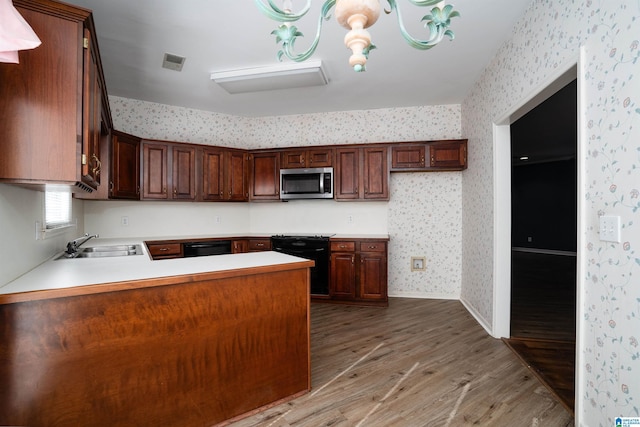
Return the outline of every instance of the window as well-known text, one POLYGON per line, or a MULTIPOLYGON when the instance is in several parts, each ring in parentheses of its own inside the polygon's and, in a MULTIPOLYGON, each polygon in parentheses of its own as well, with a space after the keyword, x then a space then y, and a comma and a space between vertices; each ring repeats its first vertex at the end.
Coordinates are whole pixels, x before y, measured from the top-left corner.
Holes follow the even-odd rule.
POLYGON ((71 193, 63 191, 55 191, 47 190, 45 193, 45 229, 48 230, 70 226, 71 224, 71 193))

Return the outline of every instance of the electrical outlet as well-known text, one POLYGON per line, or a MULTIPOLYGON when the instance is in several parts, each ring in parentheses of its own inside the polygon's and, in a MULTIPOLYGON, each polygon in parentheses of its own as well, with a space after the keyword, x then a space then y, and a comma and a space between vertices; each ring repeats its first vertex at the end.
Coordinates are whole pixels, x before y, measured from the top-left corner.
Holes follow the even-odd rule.
POLYGON ((129 220, 128 216, 122 216, 121 219, 121 226, 128 226, 129 224, 129 220))
POLYGON ((621 221, 620 216, 604 215, 600 217, 599 226, 600 224, 599 236, 601 241, 616 242, 618 243, 621 242, 621 221))
POLYGON ((411 271, 425 271, 426 267, 425 257, 412 257, 411 260, 411 271))
POLYGON ((352 214, 348 214, 347 217, 347 223, 349 224, 353 223, 354 219, 352 214))

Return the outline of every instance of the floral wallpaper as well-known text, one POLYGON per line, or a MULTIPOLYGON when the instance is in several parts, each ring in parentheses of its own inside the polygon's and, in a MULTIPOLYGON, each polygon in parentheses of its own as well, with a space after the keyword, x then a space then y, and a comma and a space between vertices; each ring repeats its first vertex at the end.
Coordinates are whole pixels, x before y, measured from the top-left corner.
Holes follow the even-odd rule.
MULTIPOLYGON (((325 113, 276 117, 243 118, 110 96, 113 119, 116 129, 145 138, 188 142, 244 148, 268 148, 292 146, 443 139, 460 137, 460 105, 447 105, 325 113)), ((393 173, 390 184, 391 199, 387 204, 366 203, 372 217, 386 217, 378 210, 386 209, 387 223, 363 230, 360 226, 357 233, 389 234, 389 295, 431 298, 459 298, 461 282, 461 204, 462 172, 425 173, 393 173), (411 256, 426 257, 426 271, 411 272, 411 256)), ((267 228, 281 232, 291 224, 298 224, 300 220, 293 203, 277 207, 279 224, 274 224, 273 206, 264 204, 250 204, 251 232, 263 231, 267 228), (260 218, 269 218, 269 224, 263 224, 260 218)), ((362 211, 363 203, 352 202, 315 203, 314 216, 336 219, 336 208, 352 214, 362 211)), ((107 223, 117 221, 107 213, 94 217, 106 224, 93 226, 108 229, 107 223)), ((337 221, 330 229, 346 234, 345 226, 337 221)), ((309 224, 308 232, 327 232, 325 224, 323 229, 312 229, 313 224, 309 224)), ((211 213, 197 203, 191 209, 201 209, 204 216, 211 213)), ((150 205, 140 204, 139 209, 151 209, 150 205)), ((174 233, 170 228, 165 233, 174 233)))
POLYGON ((493 145, 492 122, 513 109, 517 102, 548 79, 556 69, 572 61, 578 61, 579 109, 579 166, 584 177, 583 186, 579 191, 580 218, 578 258, 585 271, 578 278, 578 312, 576 421, 582 426, 613 426, 616 416, 640 417, 640 252, 640 68, 640 1, 607 0, 565 1, 534 0, 526 14, 516 26, 511 38, 498 53, 461 107, 463 135, 469 139, 469 169, 463 176, 463 215, 462 298, 490 324, 493 314, 492 276, 493 260, 487 254, 493 253, 493 145), (599 241, 599 217, 604 214, 621 216, 623 240, 619 243, 599 241), (478 232, 466 233, 470 228, 478 232))
POLYGON ((447 173, 395 173, 391 175, 390 188, 390 201, 388 206, 390 243, 388 252, 390 269, 388 279, 391 294, 395 296, 441 298, 454 299, 460 298, 461 274, 462 210, 461 189, 463 172, 449 172, 447 173), (412 256, 425 258, 425 271, 410 271, 412 256))

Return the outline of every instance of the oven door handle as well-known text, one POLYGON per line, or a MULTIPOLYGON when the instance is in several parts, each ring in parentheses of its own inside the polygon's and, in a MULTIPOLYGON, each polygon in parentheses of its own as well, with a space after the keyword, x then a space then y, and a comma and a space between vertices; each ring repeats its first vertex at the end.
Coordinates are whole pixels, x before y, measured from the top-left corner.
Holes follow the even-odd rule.
POLYGON ((301 250, 291 249, 287 249, 280 247, 275 247, 274 250, 275 251, 293 254, 303 254, 311 252, 323 252, 327 250, 326 248, 320 248, 301 250))

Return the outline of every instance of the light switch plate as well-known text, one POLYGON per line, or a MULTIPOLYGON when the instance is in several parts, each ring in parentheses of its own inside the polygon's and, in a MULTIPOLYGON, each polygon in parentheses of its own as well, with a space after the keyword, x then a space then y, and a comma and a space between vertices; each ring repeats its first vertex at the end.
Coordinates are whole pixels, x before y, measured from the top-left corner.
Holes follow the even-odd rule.
POLYGON ((621 241, 621 221, 620 216, 604 215, 600 216, 599 227, 600 225, 599 236, 601 241, 615 242, 620 243, 621 241))

